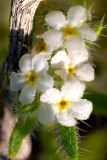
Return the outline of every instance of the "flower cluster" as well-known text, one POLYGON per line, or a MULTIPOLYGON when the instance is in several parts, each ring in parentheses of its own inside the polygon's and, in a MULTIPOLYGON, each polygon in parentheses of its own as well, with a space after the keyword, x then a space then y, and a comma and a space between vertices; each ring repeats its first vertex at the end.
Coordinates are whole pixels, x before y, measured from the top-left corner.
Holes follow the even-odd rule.
POLYGON ((76 124, 76 120, 84 120, 88 119, 92 110, 92 103, 86 99, 82 99, 85 89, 85 81, 89 82, 90 81, 94 80, 94 71, 93 67, 89 62, 89 54, 87 48, 86 41, 92 42, 97 39, 97 33, 89 26, 88 22, 88 18, 86 9, 81 6, 72 6, 68 11, 66 16, 60 11, 51 11, 46 15, 45 20, 48 26, 48 30, 44 33, 40 35, 37 42, 32 51, 32 54, 27 54, 23 56, 19 62, 19 68, 20 72, 18 73, 12 72, 10 76, 10 85, 11 91, 16 91, 21 90, 21 93, 19 99, 22 104, 28 104, 33 102, 38 92, 40 93, 40 106, 38 107, 37 114, 38 120, 43 124, 49 124, 56 120, 59 123, 65 126, 73 126, 76 124), (61 79, 61 88, 56 87, 55 75, 61 79))

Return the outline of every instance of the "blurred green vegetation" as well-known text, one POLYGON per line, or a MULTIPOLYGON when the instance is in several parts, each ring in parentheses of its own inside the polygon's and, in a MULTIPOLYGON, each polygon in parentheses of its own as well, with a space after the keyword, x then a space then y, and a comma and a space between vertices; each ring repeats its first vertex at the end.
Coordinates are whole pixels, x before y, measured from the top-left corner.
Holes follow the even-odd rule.
MULTIPOLYGON (((85 124, 79 124, 79 128, 84 129, 88 132, 86 133, 85 133, 81 131, 78 133, 82 136, 80 137, 79 152, 79 159, 82 160, 107 160, 107 117, 103 115, 103 112, 100 117, 99 115, 96 116, 94 115, 86 122, 92 126, 92 128, 88 127, 87 128, 85 124)), ((94 4, 93 7, 93 17, 97 17, 95 19, 95 23, 97 23, 101 21, 105 13, 104 24, 107 24, 107 1, 105 0, 96 0, 95 2, 92 0, 47 0, 47 2, 44 6, 44 3, 42 2, 36 13, 34 22, 33 35, 35 35, 35 33, 41 33, 44 31, 43 22, 43 16, 45 12, 50 10, 53 9, 60 9, 66 12, 71 5, 78 4, 84 4, 84 5, 89 7, 90 4, 94 4)), ((46 128, 40 125, 35 133, 36 137, 37 137, 35 142, 33 142, 34 149, 33 150, 30 160, 65 160, 67 156, 66 155, 64 149, 61 149, 56 155, 56 153, 58 149, 61 145, 58 136, 58 130, 56 126, 55 127, 52 131, 48 132, 52 127, 53 126, 50 126, 46 128)), ((96 43, 98 46, 94 45, 91 49, 92 51, 91 55, 91 59, 93 59, 92 63, 95 64, 96 77, 94 81, 88 84, 88 89, 93 91, 97 93, 97 92, 101 92, 102 93, 107 94, 107 31, 106 26, 104 30, 103 30, 99 39, 96 43)), ((0 70, 8 52, 9 38, 9 19, 10 5, 11 1, 9 0, 0 0, 0 70)), ((97 102, 95 107, 99 106, 98 108, 102 107, 102 104, 105 104, 105 111, 106 109, 106 103, 100 103, 99 105, 99 100, 97 105, 97 102)), ((102 97, 102 102, 107 100, 106 95, 104 100, 102 97)), ((94 100, 97 101, 97 97, 94 97, 94 100)), ((86 94, 88 93, 92 93, 87 90, 86 94)))
POLYGON ((0 0, 0 70, 5 59, 8 52, 9 38, 9 22, 10 6, 10 0, 0 0))
POLYGON ((79 151, 80 149, 80 160, 106 160, 107 158, 107 151, 106 153, 107 145, 107 129, 98 129, 100 130, 96 130, 91 133, 86 137, 84 142, 82 143, 81 143, 80 147, 79 151))

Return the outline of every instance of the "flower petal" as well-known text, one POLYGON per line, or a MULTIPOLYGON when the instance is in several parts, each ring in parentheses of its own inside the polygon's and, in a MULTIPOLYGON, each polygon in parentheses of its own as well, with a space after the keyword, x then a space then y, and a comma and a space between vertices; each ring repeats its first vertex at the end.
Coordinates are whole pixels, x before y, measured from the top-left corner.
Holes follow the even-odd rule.
POLYGON ((97 37, 97 33, 92 29, 90 28, 88 24, 83 25, 80 29, 79 27, 78 31, 82 37, 82 38, 92 41, 96 41, 97 37))
POLYGON ((50 53, 47 52, 43 52, 39 54, 41 57, 45 57, 46 60, 49 60, 51 57, 51 53, 52 55, 51 51, 50 53))
POLYGON ((52 57, 51 64, 53 68, 61 68, 65 66, 65 64, 69 63, 70 60, 69 59, 66 52, 62 50, 62 51, 57 52, 57 54, 56 55, 52 57))
POLYGON ((71 65, 74 67, 79 64, 84 62, 88 60, 89 54, 88 56, 88 51, 85 49, 84 51, 80 53, 81 52, 73 53, 68 54, 68 56, 71 61, 71 65))
POLYGON ((53 122, 55 117, 54 114, 53 110, 52 109, 51 105, 45 103, 41 105, 38 110, 37 113, 38 120, 43 124, 45 125, 49 124, 53 122))
POLYGON ((70 37, 70 38, 66 40, 65 45, 66 48, 68 52, 68 57, 70 58, 71 62, 72 65, 75 66, 80 63, 84 62, 84 61, 88 60, 88 51, 86 50, 85 45, 83 40, 77 37, 70 37))
POLYGON ((31 85, 27 84, 27 86, 26 84, 22 91, 19 98, 20 100, 23 104, 27 104, 32 103, 35 97, 36 93, 36 87, 33 85, 31 85))
POLYGON ((80 65, 75 69, 75 73, 78 78, 83 81, 90 81, 94 80, 94 68, 92 67, 93 66, 87 63, 85 63, 80 65))
POLYGON ((71 112, 68 112, 64 111, 66 112, 60 111, 56 116, 57 120, 61 125, 66 126, 75 126, 76 124, 76 120, 72 117, 71 112))
POLYGON ((47 44, 48 45, 49 45, 53 48, 55 49, 53 50, 60 48, 61 47, 63 42, 63 37, 62 39, 63 35, 60 31, 59 31, 52 29, 48 31, 47 31, 41 35, 41 39, 42 37, 47 44))
POLYGON ((65 41, 65 47, 69 53, 78 53, 76 52, 80 53, 84 51, 85 49, 85 45, 84 41, 80 38, 73 36, 69 38, 65 41))
POLYGON ((40 55, 41 57, 45 57, 46 60, 49 60, 51 57, 52 52, 45 52, 37 53, 35 50, 35 48, 33 48, 31 53, 33 54, 31 54, 32 58, 36 55, 40 55))
POLYGON ((53 27, 57 29, 61 29, 59 28, 64 27, 67 22, 66 19, 65 14, 64 16, 63 12, 59 11, 52 11, 47 14, 45 19, 48 24, 53 27))
POLYGON ((84 8, 81 6, 75 6, 71 7, 68 11, 67 16, 67 18, 69 22, 72 26, 77 27, 81 26, 84 21, 86 21, 86 12, 85 8, 84 8))
POLYGON ((61 97, 60 92, 59 90, 55 88, 52 88, 48 90, 43 94, 41 95, 40 100, 42 102, 51 104, 54 103, 58 102, 61 97))
POLYGON ((27 73, 31 70, 32 64, 32 58, 30 54, 26 54, 22 56, 19 62, 19 68, 22 73, 27 73))
POLYGON ((54 82, 53 77, 47 74, 45 75, 44 76, 39 78, 36 84, 37 88, 44 93, 44 91, 45 93, 48 89, 53 88, 54 84, 54 82))
POLYGON ((65 98, 73 102, 78 101, 78 99, 80 99, 83 95, 85 88, 85 84, 84 83, 79 81, 79 80, 74 77, 72 77, 70 81, 68 81, 63 85, 61 91, 62 89, 62 93, 65 98))
POLYGON ((35 55, 32 60, 32 70, 34 70, 36 74, 41 75, 45 74, 48 69, 48 64, 47 60, 43 57, 39 55, 35 55))
POLYGON ((12 72, 10 76, 10 90, 13 91, 17 91, 22 88, 23 88, 25 83, 25 79, 23 75, 19 73, 12 72))
POLYGON ((60 69, 62 70, 56 70, 55 73, 61 77, 64 81, 67 81, 67 71, 64 69, 60 69))
MULTIPOLYGON (((35 55, 39 55, 46 58, 46 60, 49 60, 51 57, 52 51, 53 51, 51 46, 50 45, 46 45, 46 51, 42 51, 38 53, 37 50, 36 45, 35 47, 35 43, 34 46, 31 52, 32 53, 31 56, 34 57, 35 55)), ((37 38, 37 40, 38 40, 38 39, 37 38)))
POLYGON ((92 102, 89 101, 85 99, 81 99, 79 102, 73 103, 71 104, 71 108, 73 116, 79 120, 87 120, 89 117, 91 113, 93 108, 92 107, 92 102))

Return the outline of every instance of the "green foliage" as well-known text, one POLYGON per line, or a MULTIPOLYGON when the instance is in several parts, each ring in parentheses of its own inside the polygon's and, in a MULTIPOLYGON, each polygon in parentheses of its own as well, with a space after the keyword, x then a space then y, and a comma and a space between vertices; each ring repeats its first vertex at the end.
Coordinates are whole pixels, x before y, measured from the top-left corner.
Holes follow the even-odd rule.
POLYGON ((95 92, 90 92, 90 94, 86 94, 85 93, 84 98, 90 100, 93 104, 93 112, 96 114, 102 114, 107 115, 107 95, 101 93, 95 92))
POLYGON ((107 129, 102 128, 104 129, 99 128, 101 129, 97 130, 99 129, 95 130, 89 134, 85 138, 82 142, 83 143, 79 144, 79 151, 80 153, 79 160, 106 160, 107 158, 107 129))
POLYGON ((27 105, 23 105, 21 104, 23 103, 19 102, 16 104, 15 105, 12 110, 13 114, 28 114, 38 109, 37 108, 37 107, 33 105, 29 104, 27 105))
POLYGON ((36 118, 35 120, 35 116, 36 117, 34 113, 31 115, 26 117, 24 116, 20 116, 14 128, 10 137, 9 144, 9 158, 12 158, 16 156, 21 146, 23 140, 31 130, 34 126, 36 118))
POLYGON ((32 103, 24 105, 19 101, 19 102, 14 105, 12 110, 13 112, 13 114, 28 114, 33 112, 37 110, 39 106, 39 93, 35 98, 35 99, 32 103))
POLYGON ((60 135, 62 142, 63 145, 67 153, 72 160, 77 160, 78 154, 78 145, 76 133, 76 127, 75 126, 71 127, 69 127, 63 126, 59 124, 59 129, 60 135))
POLYGON ((101 23, 99 23, 96 28, 95 30, 98 36, 99 36, 103 28, 103 24, 101 23))
POLYGON ((62 78, 55 73, 55 69, 50 67, 48 71, 49 74, 53 77, 55 84, 54 83, 55 87, 56 88, 60 90, 62 86, 63 82, 62 78))
MULTIPOLYGON (((39 129, 36 130, 35 133, 36 136, 41 145, 43 150, 42 152, 43 152, 42 156, 42 160, 65 160, 66 158, 66 157, 62 152, 58 152, 59 140, 58 142, 59 137, 56 136, 58 136, 57 134, 57 130, 56 125, 52 124, 51 124, 47 126, 45 126, 41 124, 39 124, 39 129)), ((35 157, 34 159, 36 159, 35 157)))
POLYGON ((11 73, 10 72, 6 72, 4 73, 6 78, 6 82, 9 86, 10 84, 10 78, 9 78, 11 73))
POLYGON ((13 114, 28 114, 33 112, 38 109, 37 105, 36 107, 35 104, 22 105, 21 101, 20 103, 19 101, 15 106, 12 111, 13 111, 13 114))
POLYGON ((48 29, 48 26, 46 21, 45 18, 48 12, 48 10, 44 10, 42 14, 42 21, 46 30, 48 29))
POLYGON ((75 0, 75 3, 79 5, 83 5, 84 4, 84 0, 75 0))
POLYGON ((88 8, 92 5, 93 1, 94 0, 86 0, 88 1, 82 0, 74 0, 74 1, 76 5, 80 5, 88 8))

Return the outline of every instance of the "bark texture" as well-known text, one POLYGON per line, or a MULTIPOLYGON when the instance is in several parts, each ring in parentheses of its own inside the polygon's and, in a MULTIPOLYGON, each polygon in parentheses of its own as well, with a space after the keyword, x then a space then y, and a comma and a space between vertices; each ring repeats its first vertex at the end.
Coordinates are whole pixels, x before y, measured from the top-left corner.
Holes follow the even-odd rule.
MULTIPOLYGON (((10 131, 12 131, 14 124, 16 120, 16 116, 15 118, 11 113, 11 111, 13 95, 10 91, 9 86, 7 83, 7 72, 17 71, 18 69, 18 62, 22 55, 26 54, 28 51, 28 50, 30 43, 30 37, 33 25, 33 20, 35 13, 36 10, 39 4, 42 0, 11 0, 11 4, 10 21, 10 27, 9 46, 9 52, 5 62, 3 66, 2 73, 2 80, 4 85, 5 83, 4 92, 4 106, 5 108, 4 117, 0 123, 0 159, 7 159, 4 155, 8 156, 8 146, 9 136, 10 131)), ((27 140, 27 147, 25 142, 24 145, 22 145, 22 149, 16 158, 20 160, 25 158, 24 157, 24 156, 21 158, 22 155, 28 156, 30 153, 29 147, 31 148, 30 140, 27 140), (24 153, 25 151, 25 155, 24 153)), ((14 96, 16 96, 15 93, 14 96)), ((26 143, 26 138, 25 141, 26 143)))
POLYGON ((6 82, 7 82, 7 73, 9 72, 16 71, 19 69, 18 66, 19 58, 20 60, 21 56, 28 52, 28 50, 30 43, 30 37, 33 25, 33 20, 35 13, 36 10, 39 4, 42 0, 12 0, 11 3, 10 21, 10 28, 9 47, 9 52, 6 60, 3 66, 2 74, 3 84, 5 84, 4 93, 5 99, 5 103, 11 104, 11 100, 10 97, 12 97, 10 92, 9 87, 6 82))
POLYGON ((9 71, 13 71, 18 69, 18 62, 21 56, 26 53, 28 52, 28 47, 30 43, 30 35, 32 30, 33 22, 34 15, 37 8, 39 4, 42 0, 12 0, 11 6, 10 21, 10 37, 9 52, 8 56, 4 65, 3 71, 5 72, 9 71))

